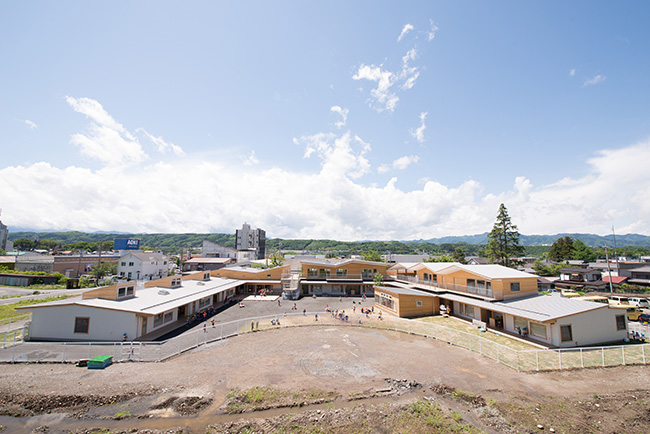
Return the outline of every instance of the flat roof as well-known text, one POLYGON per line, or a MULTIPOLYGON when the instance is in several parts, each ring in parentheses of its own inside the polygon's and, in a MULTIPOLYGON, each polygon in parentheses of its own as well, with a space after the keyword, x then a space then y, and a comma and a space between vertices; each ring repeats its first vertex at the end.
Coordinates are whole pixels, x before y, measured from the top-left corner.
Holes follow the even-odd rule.
POLYGON ((182 287, 174 288, 155 287, 143 288, 137 288, 135 297, 119 300, 112 300, 96 298, 84 300, 80 297, 23 307, 18 309, 27 310, 34 308, 43 308, 66 305, 77 305, 150 315, 156 315, 179 307, 206 297, 231 289, 249 282, 240 280, 214 277, 208 281, 190 280, 182 280, 182 287))

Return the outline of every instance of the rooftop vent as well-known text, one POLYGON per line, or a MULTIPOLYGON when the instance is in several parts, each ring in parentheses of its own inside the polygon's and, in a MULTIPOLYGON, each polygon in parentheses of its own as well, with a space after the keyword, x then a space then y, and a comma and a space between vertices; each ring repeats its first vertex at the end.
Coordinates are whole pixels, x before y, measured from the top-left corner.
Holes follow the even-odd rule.
POLYGON ((162 289, 158 291, 158 294, 161 295, 169 295, 170 293, 169 291, 162 289))

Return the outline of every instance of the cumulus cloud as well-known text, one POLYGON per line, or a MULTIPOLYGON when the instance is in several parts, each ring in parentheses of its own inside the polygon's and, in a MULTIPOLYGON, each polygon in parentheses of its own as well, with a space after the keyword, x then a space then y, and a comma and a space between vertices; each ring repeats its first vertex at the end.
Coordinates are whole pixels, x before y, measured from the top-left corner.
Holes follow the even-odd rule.
POLYGON ((92 121, 85 133, 74 134, 70 142, 78 147, 82 155, 99 161, 109 167, 126 166, 139 163, 148 158, 139 141, 107 112, 98 101, 88 98, 75 98, 68 96, 65 101, 77 112, 85 115, 92 121))
POLYGON ((433 20, 430 19, 430 29, 427 33, 427 37, 428 41, 432 41, 435 37, 436 33, 439 29, 434 23, 433 20))
POLYGON ((346 176, 352 179, 356 179, 370 172, 370 164, 365 156, 371 149, 370 145, 357 136, 353 136, 349 131, 341 136, 338 136, 332 133, 322 133, 293 139, 294 143, 305 147, 304 158, 309 158, 315 153, 321 160, 322 170, 322 174, 333 177, 337 177, 346 176))
POLYGON ((341 116, 341 120, 336 122, 335 124, 337 128, 340 128, 346 125, 348 113, 349 113, 349 109, 345 108, 341 108, 340 106, 332 106, 330 110, 333 112, 337 113, 341 116))
POLYGON ((402 63, 400 69, 394 72, 384 69, 383 66, 369 65, 361 64, 352 78, 355 80, 368 80, 377 83, 377 86, 371 90, 370 95, 371 106, 378 112, 387 111, 393 112, 396 108, 399 98, 394 88, 395 84, 402 90, 406 90, 410 89, 415 85, 420 73, 418 68, 410 65, 410 62, 416 59, 418 54, 414 48, 408 51, 402 59, 402 63))
POLYGON ((583 84, 583 87, 592 86, 599 84, 605 81, 606 78, 607 77, 599 74, 594 77, 590 79, 585 80, 583 84))
POLYGON ((185 155, 185 153, 181 147, 177 146, 170 142, 166 142, 162 137, 156 137, 148 132, 143 128, 139 128, 135 131, 141 133, 156 145, 157 149, 160 153, 165 154, 170 151, 179 156, 185 155))
POLYGON ((30 120, 24 120, 25 124, 29 126, 29 128, 33 130, 34 129, 38 128, 38 125, 32 121, 30 120))
POLYGON ((426 128, 426 126, 425 121, 428 114, 428 112, 421 112, 420 115, 420 126, 411 132, 411 134, 419 143, 423 143, 425 139, 424 136, 424 132, 426 128))
POLYGON ((569 77, 574 77, 576 73, 576 69, 570 69, 569 73, 569 77))
POLYGON ((410 32, 410 31, 414 30, 414 26, 411 24, 406 24, 403 28, 397 40, 398 42, 402 40, 404 36, 410 32))
MULTIPOLYGON (((585 162, 587 169, 585 176, 564 178, 547 185, 535 185, 524 176, 517 176, 507 190, 497 193, 486 193, 480 182, 470 179, 453 186, 422 177, 416 187, 401 187, 396 176, 383 185, 367 184, 362 177, 372 171, 369 161, 370 145, 349 131, 343 134, 323 133, 295 138, 294 142, 304 150, 305 157, 320 160, 320 166, 317 170, 249 167, 243 161, 235 164, 223 158, 207 159, 191 155, 166 162, 144 162, 115 176, 114 172, 75 166, 60 168, 45 162, 0 168, 0 189, 3 193, 3 220, 10 225, 43 229, 105 230, 131 232, 231 232, 245 220, 265 229, 270 236, 293 238, 328 238, 344 240, 377 239, 415 239, 486 232, 492 228, 500 203, 505 203, 514 222, 524 234, 552 234, 562 232, 608 233, 613 223, 619 232, 650 233, 650 205, 646 192, 650 190, 650 174, 645 167, 650 159, 650 140, 622 148, 600 150, 585 162), (187 188, 188 179, 202 188, 187 188)), ((119 132, 121 127, 97 105, 90 104, 83 109, 93 114, 93 122, 119 132)), ((419 160, 417 156, 407 155, 379 168, 407 171, 419 160)))

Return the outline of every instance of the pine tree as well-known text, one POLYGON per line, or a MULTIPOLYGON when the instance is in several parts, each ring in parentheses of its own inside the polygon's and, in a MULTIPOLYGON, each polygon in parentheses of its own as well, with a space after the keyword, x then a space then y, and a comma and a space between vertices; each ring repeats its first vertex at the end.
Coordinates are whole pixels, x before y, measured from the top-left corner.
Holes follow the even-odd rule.
POLYGON ((511 258, 522 256, 525 250, 519 243, 519 239, 520 235, 516 225, 512 224, 505 205, 501 203, 497 218, 492 230, 488 235, 488 242, 486 252, 490 261, 491 262, 514 268, 518 265, 518 261, 511 258))

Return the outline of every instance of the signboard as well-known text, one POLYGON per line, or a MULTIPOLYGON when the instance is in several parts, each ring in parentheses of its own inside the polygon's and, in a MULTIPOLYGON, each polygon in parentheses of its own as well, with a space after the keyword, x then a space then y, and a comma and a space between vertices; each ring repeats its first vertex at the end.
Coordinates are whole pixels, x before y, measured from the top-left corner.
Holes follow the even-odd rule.
POLYGON ((115 239, 114 242, 114 250, 138 250, 139 248, 139 244, 140 240, 138 239, 115 239))

